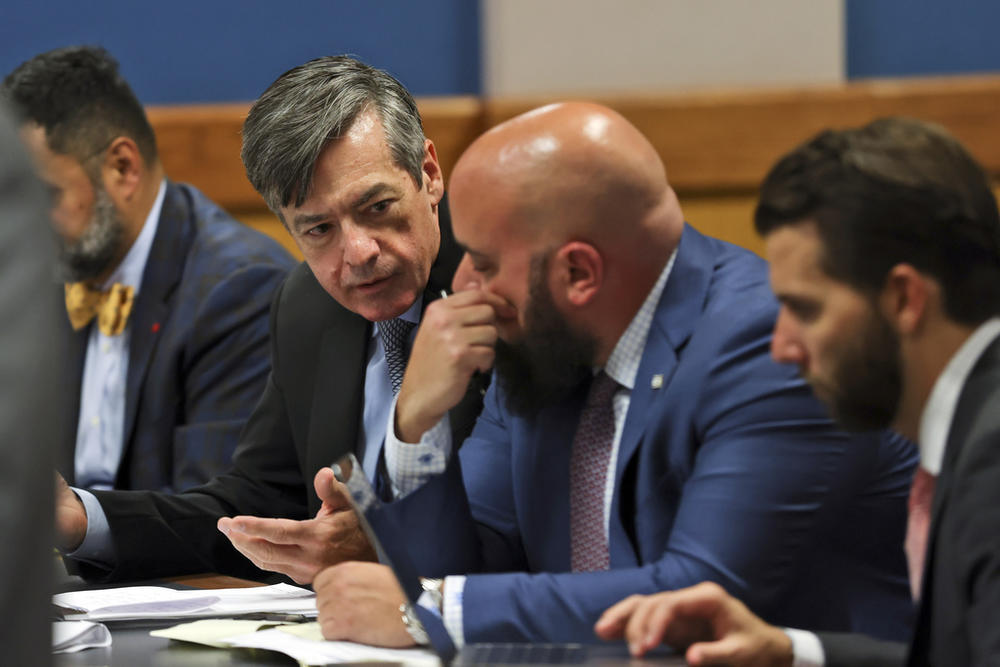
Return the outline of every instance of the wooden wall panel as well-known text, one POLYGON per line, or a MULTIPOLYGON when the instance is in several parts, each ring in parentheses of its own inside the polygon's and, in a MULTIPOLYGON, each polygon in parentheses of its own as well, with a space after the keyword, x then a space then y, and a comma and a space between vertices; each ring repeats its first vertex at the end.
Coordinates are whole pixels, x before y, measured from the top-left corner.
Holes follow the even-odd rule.
MULTIPOLYGON (((621 112, 649 138, 664 159, 670 180, 678 190, 731 191, 752 191, 779 156, 824 128, 858 125, 883 115, 907 115, 940 123, 956 135, 993 174, 1000 174, 1000 76, 971 76, 967 77, 859 82, 832 86, 761 91, 723 91, 657 96, 609 97, 598 100, 621 112)), ((494 100, 486 102, 486 127, 492 126, 523 111, 554 100, 546 97, 526 100, 494 100)))
MULTIPOLYGON (((777 157, 823 128, 856 125, 883 115, 910 115, 941 123, 963 141, 994 176, 1000 176, 1000 76, 965 77, 861 82, 834 86, 759 91, 736 90, 604 98, 598 100, 621 111, 648 137, 663 157, 670 181, 678 191, 688 219, 701 230, 760 252, 762 246, 752 231, 751 218, 757 185, 777 157)), ((287 234, 246 180, 239 156, 241 127, 249 104, 149 108, 149 115, 158 136, 161 155, 170 178, 193 183, 243 221, 268 232, 290 247, 287 234)), ((552 101, 547 98, 482 100, 470 97, 418 99, 427 135, 434 140, 446 178, 463 149, 485 129, 530 108, 552 101)))
MULTIPOLYGON (((222 105, 164 106, 148 108, 148 114, 157 136, 161 158, 171 179, 193 183, 222 206, 233 212, 256 211, 267 207, 247 180, 240 157, 242 126, 250 104, 227 104, 222 105)), ((465 147, 483 131, 483 117, 480 100, 472 97, 426 98, 418 101, 427 136, 435 142, 439 159, 446 176, 465 147)))

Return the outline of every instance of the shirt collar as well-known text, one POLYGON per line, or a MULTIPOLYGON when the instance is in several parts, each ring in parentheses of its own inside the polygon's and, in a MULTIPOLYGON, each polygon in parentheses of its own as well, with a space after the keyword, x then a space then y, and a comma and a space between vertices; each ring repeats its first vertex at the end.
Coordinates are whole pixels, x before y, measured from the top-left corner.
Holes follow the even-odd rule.
POLYGON ((619 339, 606 364, 604 370, 611 378, 630 391, 634 388, 635 380, 655 311, 673 266, 677 253, 676 248, 671 255, 653 287, 647 296, 643 304, 619 339))
MULTIPOLYGON (((394 319, 400 319, 415 324, 419 324, 422 312, 423 299, 423 295, 420 294, 410 308, 401 315, 394 319)), ((372 328, 372 337, 378 336, 378 322, 373 322, 374 326, 372 328)))
POLYGON ((947 438, 961 392, 974 366, 984 351, 1000 334, 1000 318, 992 318, 979 326, 962 345, 950 360, 936 381, 921 416, 918 441, 920 453, 921 465, 927 472, 935 475, 939 474, 942 466, 947 438))
POLYGON ((134 294, 138 295, 144 271, 157 229, 163 202, 165 197, 166 183, 164 179, 160 185, 155 201, 148 214, 139 235, 120 264, 116 268, 102 286, 103 290, 116 283, 133 287, 134 294))

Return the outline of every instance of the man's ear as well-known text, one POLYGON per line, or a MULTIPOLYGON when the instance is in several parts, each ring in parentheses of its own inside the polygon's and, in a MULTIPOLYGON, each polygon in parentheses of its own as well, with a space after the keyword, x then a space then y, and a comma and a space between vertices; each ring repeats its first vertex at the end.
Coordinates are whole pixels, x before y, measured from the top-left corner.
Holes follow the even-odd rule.
POLYGON ((888 274, 880 298, 880 303, 884 315, 893 323, 900 334, 904 335, 916 333, 926 320, 931 300, 939 297, 938 284, 909 264, 902 263, 891 268, 888 274))
POLYGON ((442 171, 436 153, 436 148, 431 140, 425 138, 425 148, 424 159, 422 165, 423 180, 422 187, 426 188, 432 199, 432 206, 436 207, 443 196, 444 192, 444 181, 442 171))
POLYGON ((573 240, 559 248, 554 254, 550 264, 552 272, 553 290, 558 290, 572 306, 585 306, 593 300, 603 283, 603 259, 597 249, 591 244, 573 240))
POLYGON ((103 185, 114 203, 122 209, 131 201, 138 191, 141 180, 145 167, 141 154, 136 143, 128 137, 121 136, 114 139, 104 152, 101 167, 101 177, 103 185))

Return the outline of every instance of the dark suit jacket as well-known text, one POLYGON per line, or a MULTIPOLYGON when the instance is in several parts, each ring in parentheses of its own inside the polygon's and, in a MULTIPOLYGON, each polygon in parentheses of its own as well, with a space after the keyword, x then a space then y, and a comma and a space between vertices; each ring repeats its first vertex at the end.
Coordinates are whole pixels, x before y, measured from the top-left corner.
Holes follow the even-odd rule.
MULTIPOLYGON (((122 580, 147 578, 189 572, 213 571, 259 578, 262 574, 215 529, 218 517, 239 514, 296 519, 311 518, 320 507, 312 482, 316 472, 355 448, 362 419, 363 388, 371 323, 339 305, 320 286, 305 263, 293 270, 275 297, 271 315, 272 371, 262 396, 243 433, 230 470, 201 487, 179 494, 116 491, 95 493, 108 517, 119 565, 110 573, 82 564, 80 573, 89 578, 122 580)), ((425 304, 447 289, 462 254, 452 238, 446 205, 440 207, 442 242, 424 296, 425 304)), ((462 403, 450 413, 458 443, 468 434, 481 405, 480 387, 474 382, 462 403)))
POLYGON ((384 511, 394 513, 419 570, 429 576, 472 572, 463 589, 463 622, 466 641, 595 641, 592 626, 604 609, 631 593, 652 593, 714 579, 771 621, 804 623, 811 628, 862 628, 890 639, 908 637, 910 604, 902 548, 907 488, 917 454, 909 442, 880 433, 852 436, 837 431, 794 368, 771 361, 768 346, 778 307, 768 285, 765 263, 751 253, 685 228, 671 274, 653 316, 620 441, 609 527, 611 570, 597 573, 570 574, 569 467, 571 444, 587 387, 529 420, 506 410, 503 388, 494 383, 473 433, 459 452, 457 465, 384 511))
MULTIPOLYGON (((991 344, 977 362, 963 388, 949 432, 941 474, 936 483, 920 608, 907 663, 911 665, 1000 665, 1000 339, 991 344)), ((820 635, 829 665, 902 665, 906 654, 904 645, 874 645, 866 638, 820 635)))
MULTIPOLYGON (((122 456, 114 488, 177 491, 201 484, 229 467, 242 428, 262 392, 269 369, 267 314, 274 292, 296 262, 276 241, 239 223, 190 185, 168 183, 156 232, 131 317, 122 456)), ((61 323, 70 342, 71 371, 66 386, 68 393, 67 435, 60 470, 72 485, 75 447, 84 359, 92 325, 73 333, 66 316, 61 323)))

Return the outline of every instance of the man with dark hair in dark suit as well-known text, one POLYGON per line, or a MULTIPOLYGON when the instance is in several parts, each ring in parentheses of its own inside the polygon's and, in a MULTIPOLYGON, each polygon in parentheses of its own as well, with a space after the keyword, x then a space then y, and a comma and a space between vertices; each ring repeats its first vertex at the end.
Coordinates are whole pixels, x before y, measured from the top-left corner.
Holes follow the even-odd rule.
POLYGON ((61 237, 61 262, 68 315, 56 327, 68 342, 69 367, 65 375, 67 437, 60 450, 59 469, 70 482, 84 489, 148 489, 176 492, 202 483, 229 467, 240 431, 262 392, 269 368, 267 314, 273 293, 295 262, 275 241, 240 224, 193 187, 167 181, 146 114, 111 56, 101 48, 70 47, 42 53, 22 64, 5 78, 0 92, 22 116, 22 132, 54 197, 51 217, 61 237))
POLYGON ((910 518, 906 544, 913 593, 920 603, 916 628, 910 648, 855 635, 785 631, 766 625, 718 587, 707 583, 681 591, 626 599, 606 612, 596 629, 605 639, 624 635, 637 655, 662 641, 686 650, 689 663, 848 665, 980 665, 1000 662, 1000 383, 1000 214, 986 174, 965 149, 941 128, 914 120, 890 117, 856 129, 824 132, 781 159, 764 181, 754 222, 767 244, 773 288, 782 305, 771 348, 775 360, 796 364, 843 426, 868 430, 890 424, 919 442, 921 459, 910 497, 910 518))
MULTIPOLYGON (((425 138, 415 101, 406 89, 388 74, 347 57, 325 57, 297 67, 279 77, 254 104, 244 126, 243 160, 250 180, 289 231, 305 258, 276 293, 271 316, 272 371, 228 470, 203 486, 175 495, 147 492, 95 491, 96 502, 84 509, 69 490, 60 495, 59 533, 85 577, 120 580, 203 570, 261 578, 263 568, 308 584, 321 567, 346 559, 370 559, 375 557, 334 481, 330 464, 347 451, 356 452, 370 478, 378 477, 386 422, 413 333, 426 305, 448 287, 462 254, 451 236, 441 172, 433 143, 425 138)), ((450 412, 456 439, 465 436, 481 406, 480 386, 472 382, 462 403, 450 412)))

